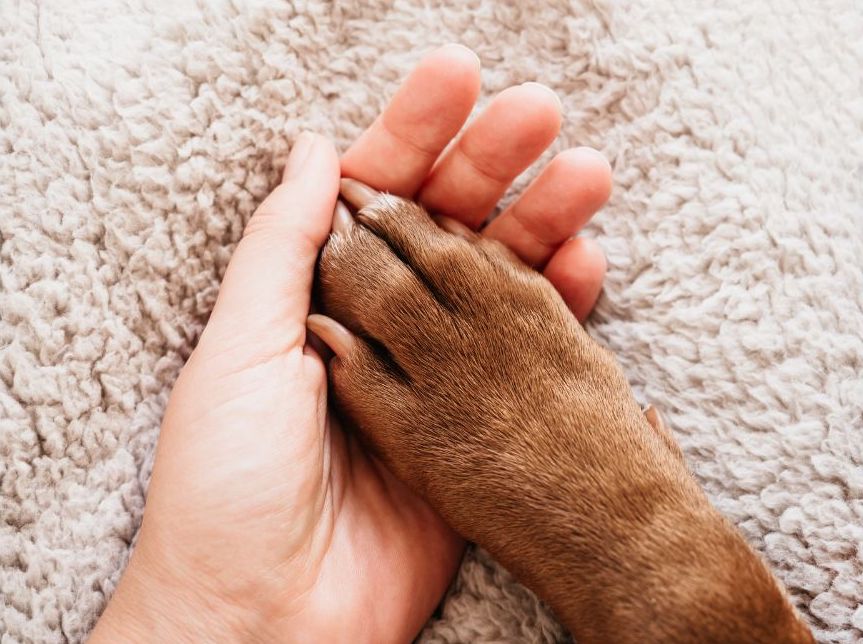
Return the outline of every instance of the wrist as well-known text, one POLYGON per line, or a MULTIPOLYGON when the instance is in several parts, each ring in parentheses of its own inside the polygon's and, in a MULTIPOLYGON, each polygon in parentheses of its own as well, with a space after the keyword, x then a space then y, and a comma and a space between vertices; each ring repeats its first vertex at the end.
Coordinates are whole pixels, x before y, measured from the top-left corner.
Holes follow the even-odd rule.
POLYGON ((162 574, 158 567, 149 565, 142 553, 135 553, 89 640, 91 644, 126 642, 168 641, 177 642, 258 641, 264 629, 262 617, 222 601, 216 595, 203 592, 192 583, 180 585, 170 575, 162 574))

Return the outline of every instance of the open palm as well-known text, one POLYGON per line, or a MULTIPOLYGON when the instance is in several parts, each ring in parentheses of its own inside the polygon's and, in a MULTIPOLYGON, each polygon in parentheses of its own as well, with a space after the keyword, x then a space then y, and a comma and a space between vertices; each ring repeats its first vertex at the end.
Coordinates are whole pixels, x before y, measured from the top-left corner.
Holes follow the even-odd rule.
MULTIPOLYGON (((458 565, 464 544, 429 507, 382 468, 327 412, 325 367, 318 355, 306 345, 305 319, 308 312, 315 258, 329 231, 340 172, 386 191, 419 199, 431 209, 478 229, 512 181, 551 144, 560 129, 560 104, 549 89, 530 83, 504 90, 449 148, 464 124, 479 94, 479 62, 471 51, 451 44, 428 55, 402 85, 386 110, 340 160, 329 141, 308 135, 295 145, 282 183, 256 211, 227 271, 213 315, 173 392, 163 425, 138 546, 116 594, 93 636, 108 641, 120 632, 145 634, 149 640, 176 621, 189 639, 206 639, 226 630, 269 641, 405 641, 415 636, 442 596, 458 565)), ((608 199, 611 172, 600 154, 582 147, 558 153, 520 198, 482 231, 501 241, 551 279, 580 320, 589 313, 599 292, 605 268, 604 256, 592 241, 571 237, 608 199)))

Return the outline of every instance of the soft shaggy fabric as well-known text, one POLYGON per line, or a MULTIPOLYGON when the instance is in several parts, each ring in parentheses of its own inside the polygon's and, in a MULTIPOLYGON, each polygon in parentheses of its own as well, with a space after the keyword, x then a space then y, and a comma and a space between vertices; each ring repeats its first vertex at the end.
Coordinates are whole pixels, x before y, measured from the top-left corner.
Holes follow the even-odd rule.
MULTIPOLYGON (((82 641, 117 583, 139 523, 165 399, 214 302, 220 278, 247 219, 274 182, 291 142, 302 129, 327 133, 344 148, 372 120, 400 79, 426 50, 444 42, 461 41, 477 50, 484 64, 484 100, 510 84, 538 79, 562 96, 566 120, 556 150, 581 143, 601 148, 614 163, 615 196, 589 230, 607 250, 611 271, 590 331, 619 354, 639 395, 658 404, 681 441, 688 461, 715 503, 765 556, 823 642, 853 642, 863 638, 863 94, 863 13, 854 0, 690 3, 682 0, 551 2, 468 0, 446 6, 417 0, 214 2, 135 0, 0 0, 0 594, 2 643, 82 641)), ((555 641, 563 633, 543 607, 483 553, 471 552, 442 609, 420 637, 425 642, 555 641)))

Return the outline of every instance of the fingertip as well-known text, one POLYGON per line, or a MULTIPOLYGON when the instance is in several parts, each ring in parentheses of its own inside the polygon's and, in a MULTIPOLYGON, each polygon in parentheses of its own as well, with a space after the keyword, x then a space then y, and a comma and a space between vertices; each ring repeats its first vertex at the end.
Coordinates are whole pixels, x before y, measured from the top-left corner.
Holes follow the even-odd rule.
POLYGON ((313 153, 309 156, 308 166, 302 174, 295 178, 303 184, 309 183, 311 177, 317 177, 314 181, 317 189, 328 196, 327 202, 333 202, 338 193, 340 173, 340 160, 338 152, 332 140, 323 135, 313 133, 313 153))
POLYGON ((586 209, 594 212, 602 207, 610 199, 612 188, 612 171, 610 163, 602 153, 590 147, 581 146, 561 151, 552 161, 549 167, 555 167, 560 171, 566 172, 570 177, 579 177, 580 193, 580 202, 586 205, 586 209))
POLYGON ((560 247, 549 261, 542 274, 553 284, 577 319, 582 323, 589 316, 601 293, 602 285, 607 269, 607 261, 600 244, 591 238, 577 237, 569 240, 560 247))
POLYGON ((440 47, 425 56, 403 82, 382 114, 375 121, 343 155, 341 168, 344 175, 358 179, 379 189, 403 196, 412 196, 425 179, 440 154, 466 122, 479 96, 481 80, 479 58, 465 46, 452 44, 440 47))
POLYGON ((598 241, 592 238, 584 237, 574 238, 574 243, 578 244, 583 254, 586 258, 586 262, 589 266, 593 266, 598 277, 598 281, 601 283, 607 273, 608 267, 607 258, 602 247, 598 241))
POLYGON ((462 44, 453 42, 444 45, 431 52, 427 57, 439 56, 466 68, 479 72, 481 68, 481 62, 479 57, 473 50, 462 44))
POLYGON ((551 134, 552 138, 559 132, 562 119, 562 104, 556 93, 549 87, 537 82, 527 82, 520 85, 507 88, 500 93, 499 100, 507 106, 517 107, 517 113, 526 123, 540 125, 544 131, 551 134))
POLYGON ((529 81, 522 84, 521 87, 544 94, 548 98, 553 99, 558 113, 562 113, 562 101, 555 91, 546 85, 533 81, 529 81))
POLYGON ((425 56, 419 63, 414 73, 418 79, 426 80, 426 74, 432 74, 427 80, 432 80, 450 91, 452 99, 463 102, 472 108, 479 94, 481 85, 481 64, 478 55, 466 46, 456 43, 450 43, 434 50, 425 56))
MULTIPOLYGON (((480 183, 484 183, 487 177, 492 177, 491 192, 482 186, 475 193, 493 197, 495 203, 499 197, 502 185, 506 186, 538 157, 553 141, 560 129, 561 115, 558 101, 550 89, 537 83, 526 83, 522 85, 507 88, 499 93, 465 132, 460 139, 457 147, 449 153, 437 167, 437 175, 443 175, 448 161, 459 160, 458 150, 468 158, 473 169, 482 168, 480 183)), ((434 173, 423 189, 422 199, 428 199, 443 210, 448 211, 448 205, 436 203, 447 198, 452 191, 452 181, 448 181, 441 187, 435 187, 443 193, 433 198, 428 194, 437 177, 434 173)), ((487 215, 487 204, 482 203, 478 210, 487 215)), ((453 181, 461 168, 451 173, 453 181)))
MULTIPOLYGON (((590 277, 590 282, 596 283, 598 291, 599 290, 608 268, 606 255, 598 241, 588 237, 574 237, 566 242, 563 246, 572 257, 576 266, 584 273, 585 277, 590 277)), ((568 256, 564 255, 564 260, 568 256)))
POLYGON ((259 206, 246 227, 246 236, 263 229, 267 237, 288 236, 295 239, 305 239, 317 248, 323 243, 330 230, 334 206, 339 188, 339 159, 334 145, 326 136, 306 132, 297 140, 289 156, 281 181, 259 206))
POLYGON ((329 138, 317 133, 305 131, 298 136, 292 146, 281 177, 281 182, 285 183, 302 176, 309 170, 312 163, 314 169, 323 171, 331 176, 334 169, 339 172, 339 158, 334 144, 329 138))
POLYGON ((298 148, 283 181, 264 199, 250 219, 228 265, 208 327, 215 328, 214 337, 231 339, 237 337, 253 338, 262 352, 274 350, 281 352, 304 345, 302 327, 309 304, 315 264, 320 249, 329 234, 339 185, 339 160, 332 142, 320 135, 310 135, 304 144, 305 150, 298 148))
POLYGON ((519 198, 486 227, 484 234, 497 239, 508 246, 531 266, 544 266, 558 247, 575 234, 599 211, 609 198, 611 187, 610 166, 601 153, 585 146, 559 152, 519 198))

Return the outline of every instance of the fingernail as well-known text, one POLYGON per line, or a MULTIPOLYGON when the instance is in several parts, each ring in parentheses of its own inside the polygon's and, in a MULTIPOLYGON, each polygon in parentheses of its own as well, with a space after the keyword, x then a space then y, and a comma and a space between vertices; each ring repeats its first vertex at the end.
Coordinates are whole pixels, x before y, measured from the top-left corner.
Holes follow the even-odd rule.
POLYGON ((315 135, 309 132, 303 132, 297 139, 294 144, 289 155, 283 174, 283 180, 294 178, 300 174, 305 166, 315 143, 315 135))
POLYGON ((457 52, 461 54, 465 54, 472 58, 477 70, 482 65, 479 56, 470 48, 460 43, 455 42, 451 42, 440 47, 437 51, 442 51, 447 50, 457 52))
POLYGON ((539 88, 552 95, 554 98, 559 108, 562 109, 562 103, 561 99, 554 90, 544 84, 532 81, 522 83, 522 86, 535 87, 539 88))

